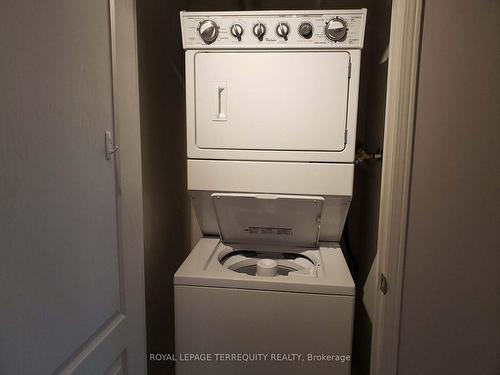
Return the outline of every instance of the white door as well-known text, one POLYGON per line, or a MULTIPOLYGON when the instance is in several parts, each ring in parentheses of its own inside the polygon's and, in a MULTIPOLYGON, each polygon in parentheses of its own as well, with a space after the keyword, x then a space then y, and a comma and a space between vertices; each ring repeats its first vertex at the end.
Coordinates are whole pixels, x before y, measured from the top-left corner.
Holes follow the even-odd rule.
POLYGON ((246 52, 201 52, 195 55, 196 147, 210 149, 273 150, 316 151, 342 151, 345 147, 349 78, 350 56, 348 52, 317 52, 250 51, 246 52))
MULTIPOLYGON (((21 0, 1 3, 0 8, 0 274, 0 375, 85 374, 91 375, 128 373, 140 375, 145 373, 144 329, 131 312, 143 308, 142 279, 130 279, 133 273, 142 274, 141 248, 137 249, 137 265, 124 267, 123 244, 117 202, 123 199, 116 176, 115 156, 107 159, 104 152, 105 131, 118 132, 114 87, 113 40, 115 21, 123 27, 124 20, 106 0, 36 2, 21 0), (131 293, 128 286, 136 284, 138 291, 131 293)), ((125 13, 123 7, 134 2, 121 1, 117 7, 130 18, 131 5, 125 13)))

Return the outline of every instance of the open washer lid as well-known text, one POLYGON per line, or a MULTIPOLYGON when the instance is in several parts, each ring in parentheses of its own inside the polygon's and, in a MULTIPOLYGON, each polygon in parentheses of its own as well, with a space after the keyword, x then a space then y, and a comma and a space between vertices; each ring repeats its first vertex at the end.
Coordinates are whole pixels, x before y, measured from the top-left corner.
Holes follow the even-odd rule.
POLYGON ((323 208, 324 198, 319 196, 231 193, 214 193, 211 195, 213 202, 217 221, 222 242, 230 244, 258 244, 281 245, 308 247, 317 247, 319 239, 321 216, 323 208))

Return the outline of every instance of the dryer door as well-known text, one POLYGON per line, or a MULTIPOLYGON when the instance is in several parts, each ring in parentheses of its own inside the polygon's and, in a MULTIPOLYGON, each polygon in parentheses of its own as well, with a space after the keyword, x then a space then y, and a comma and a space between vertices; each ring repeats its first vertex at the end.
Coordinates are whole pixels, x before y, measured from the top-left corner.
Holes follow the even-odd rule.
POLYGON ((345 137, 348 100, 350 54, 344 51, 311 52, 255 51, 242 51, 238 52, 198 52, 195 57, 195 95, 196 105, 195 134, 197 147, 208 149, 264 150, 321 151, 339 152, 345 148, 345 137))

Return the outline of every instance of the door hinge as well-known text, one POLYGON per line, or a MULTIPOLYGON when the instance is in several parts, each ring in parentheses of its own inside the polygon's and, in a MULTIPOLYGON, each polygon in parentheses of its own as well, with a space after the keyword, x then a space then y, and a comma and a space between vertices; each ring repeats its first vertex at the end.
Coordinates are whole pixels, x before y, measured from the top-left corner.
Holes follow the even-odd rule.
POLYGON ((380 283, 379 287, 383 294, 386 295, 388 290, 388 283, 387 279, 384 274, 381 273, 380 276, 380 283))
POLYGON ((117 152, 119 148, 117 144, 116 146, 113 141, 111 131, 105 131, 105 155, 107 160, 110 160, 112 155, 117 152))
POLYGON ((344 136, 344 145, 347 145, 348 129, 345 129, 344 136))
POLYGON ((348 78, 351 78, 351 69, 352 65, 351 61, 349 61, 348 68, 348 78))

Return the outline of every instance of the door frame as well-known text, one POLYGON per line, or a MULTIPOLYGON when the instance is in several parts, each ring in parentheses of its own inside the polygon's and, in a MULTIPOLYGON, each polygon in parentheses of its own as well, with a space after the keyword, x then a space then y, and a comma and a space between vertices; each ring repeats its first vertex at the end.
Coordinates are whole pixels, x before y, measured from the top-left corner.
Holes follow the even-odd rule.
POLYGON ((396 375, 398 368, 399 337, 403 279, 412 157, 415 109, 416 100, 423 0, 393 0, 392 4, 385 117, 384 153, 382 171, 377 253, 374 263, 377 277, 375 310, 373 322, 370 375, 396 375), (380 289, 383 274, 387 282, 387 290, 385 296, 380 289))
POLYGON ((121 308, 126 317, 126 331, 125 336, 127 340, 126 360, 127 374, 146 374, 146 331, 143 214, 141 156, 139 98, 137 41, 136 0, 109 0, 112 57, 114 124, 115 140, 120 149, 115 155, 117 190, 117 209, 119 241, 122 296, 121 308))

